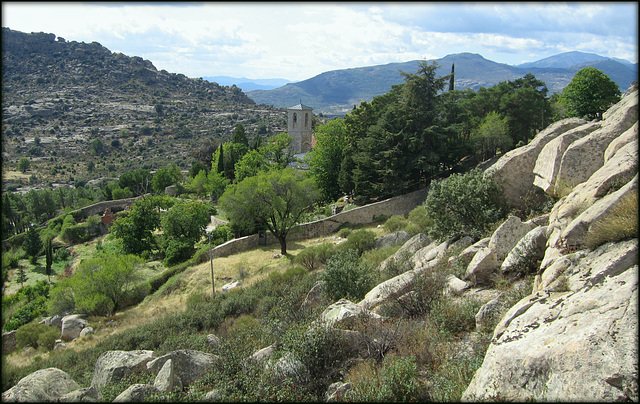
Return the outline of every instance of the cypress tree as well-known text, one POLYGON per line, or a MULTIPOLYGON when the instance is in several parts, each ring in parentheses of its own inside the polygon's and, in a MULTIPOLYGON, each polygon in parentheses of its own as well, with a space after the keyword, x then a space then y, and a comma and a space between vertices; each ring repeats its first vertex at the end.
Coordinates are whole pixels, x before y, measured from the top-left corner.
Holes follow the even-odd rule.
POLYGON ((45 244, 45 252, 46 262, 45 271, 48 277, 50 283, 50 278, 51 274, 53 259, 53 254, 52 239, 51 237, 47 237, 45 244))
POLYGON ((455 71, 454 70, 455 64, 452 64, 451 72, 450 76, 449 85, 449 91, 453 91, 454 89, 454 75, 455 71))
POLYGON ((223 144, 221 143, 218 148, 219 150, 218 162, 217 167, 217 172, 220 173, 224 173, 224 161, 223 144))

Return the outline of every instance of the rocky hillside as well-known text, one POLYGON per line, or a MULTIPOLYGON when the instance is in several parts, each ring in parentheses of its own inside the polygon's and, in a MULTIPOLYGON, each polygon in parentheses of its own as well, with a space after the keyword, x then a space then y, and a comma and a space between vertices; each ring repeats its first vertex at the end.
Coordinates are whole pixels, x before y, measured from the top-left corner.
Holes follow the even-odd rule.
MULTIPOLYGON (((445 295, 453 304, 436 306, 454 323, 456 307, 467 307, 464 302, 481 301, 481 306, 475 315, 475 331, 465 330, 447 342, 448 361, 474 354, 473 341, 488 333, 491 340, 482 362, 461 397, 463 401, 488 400, 525 401, 638 401, 638 251, 638 198, 638 90, 636 84, 598 121, 589 122, 572 118, 554 123, 536 136, 530 144, 507 153, 485 171, 504 181, 512 207, 520 209, 535 192, 545 192, 556 200, 549 213, 524 221, 512 215, 489 236, 474 243, 470 238, 438 242, 420 233, 409 239, 400 232, 381 237, 376 244, 400 242, 403 246, 376 269, 384 272, 391 265, 400 273, 372 288, 360 302, 343 299, 328 304, 318 297, 323 284, 319 282, 310 290, 300 308, 317 305, 322 309, 312 326, 339 331, 342 349, 350 355, 348 363, 382 357, 394 349, 394 307, 406 310, 428 290, 435 272, 462 266, 464 272, 457 276, 449 271, 439 295, 445 295), (533 284, 522 281, 524 276, 535 276, 533 284)), ((148 383, 136 383, 121 392, 115 401, 138 401, 183 389, 225 361, 220 355, 194 350, 177 349, 158 356, 152 350, 106 351, 97 358, 90 385, 82 388, 62 369, 48 368, 32 373, 2 395, 4 401, 102 400, 98 390, 136 372, 147 375, 148 383)), ((307 367, 296 355, 306 356, 305 346, 286 353, 278 343, 259 350, 242 361, 243 367, 253 364, 278 378, 306 384, 310 379, 307 367)), ((329 373, 331 383, 324 396, 328 402, 354 398, 354 385, 346 379, 342 370, 329 373)), ((68 340, 81 333, 88 323, 73 316, 57 323, 68 340)), ((225 387, 208 378, 207 392, 191 392, 193 399, 218 400, 225 387)), ((428 347, 413 346, 411 353, 433 364, 434 341, 428 347)), ((210 347, 220 346, 220 339, 214 334, 198 336, 210 347)), ((427 390, 440 382, 418 375, 427 390)), ((424 330, 436 325, 428 321, 418 324, 424 330)), ((312 343, 306 349, 319 350, 312 343)))
POLYGON ((98 169, 91 176, 117 176, 120 172, 144 168, 155 169, 171 161, 186 169, 190 167, 192 152, 205 143, 229 139, 237 124, 243 124, 250 138, 259 131, 264 135, 286 130, 286 112, 269 106, 258 106, 237 87, 229 87, 156 69, 150 61, 113 52, 96 43, 80 43, 43 33, 25 33, 2 28, 2 53, 3 165, 14 168, 21 157, 28 157, 39 166, 41 180, 52 182, 69 182, 71 171, 80 172, 81 168, 68 166, 94 159, 98 169), (103 152, 95 156, 90 144, 98 138, 104 146, 103 152))

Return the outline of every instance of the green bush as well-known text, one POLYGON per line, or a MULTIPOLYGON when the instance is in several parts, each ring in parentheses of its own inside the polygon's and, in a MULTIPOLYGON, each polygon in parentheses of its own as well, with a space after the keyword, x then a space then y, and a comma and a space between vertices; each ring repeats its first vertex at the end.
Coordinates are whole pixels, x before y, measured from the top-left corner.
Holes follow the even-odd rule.
POLYGON ((339 245, 339 249, 345 251, 351 249, 355 250, 359 256, 363 254, 366 251, 374 248, 375 244, 375 239, 376 237, 373 231, 364 229, 360 229, 353 232, 349 235, 347 241, 339 245))
POLYGON ((370 361, 361 363, 350 371, 348 380, 353 383, 352 397, 354 401, 375 402, 395 402, 424 401, 427 396, 427 392, 418 382, 419 374, 415 358, 409 357, 387 356, 380 366, 370 361))
POLYGON ((230 226, 226 225, 218 225, 211 233, 212 241, 212 245, 215 246, 222 244, 229 240, 233 239, 233 232, 230 226))
POLYGON ((508 206, 504 201, 501 187, 490 175, 485 176, 482 170, 476 168, 464 174, 454 174, 444 180, 432 183, 424 204, 427 212, 427 218, 434 222, 428 233, 432 238, 443 240, 461 234, 479 238, 489 229, 492 224, 506 217, 508 213, 508 206))
POLYGON ((370 268, 361 262, 359 256, 355 250, 338 251, 327 263, 321 277, 326 283, 325 292, 331 299, 338 300, 342 298, 346 298, 353 301, 360 301, 375 285, 375 277, 370 268))
POLYGON ((415 208, 410 212, 408 216, 409 224, 405 229, 409 234, 414 235, 421 233, 427 234, 429 229, 434 225, 434 221, 428 216, 426 207, 423 205, 415 208))
POLYGON ((337 236, 343 238, 347 238, 353 231, 353 230, 347 227, 343 227, 337 232, 337 236))
POLYGON ((179 239, 172 239, 167 243, 167 247, 165 253, 165 265, 172 266, 188 259, 193 255, 194 251, 193 245, 186 241, 179 239))
POLYGON ((319 245, 306 248, 296 255, 294 262, 299 265, 300 265, 309 271, 316 269, 325 264, 330 257, 335 253, 335 246, 330 243, 324 243, 319 245))
POLYGON ((66 261, 70 256, 70 254, 67 248, 57 248, 54 253, 53 260, 56 262, 66 261))
POLYGON ((47 308, 48 312, 53 315, 67 313, 74 311, 75 307, 75 300, 73 292, 73 288, 75 279, 71 278, 60 279, 52 288, 47 308))
POLYGON ((42 347, 46 350, 52 350, 55 345, 55 341, 59 336, 59 331, 57 328, 48 326, 43 324, 32 323, 28 323, 19 328, 18 329, 16 335, 17 347, 21 349, 28 346, 35 348, 42 347))
POLYGON ((402 230, 406 228, 409 223, 402 215, 394 215, 387 220, 384 225, 384 229, 389 232, 394 232, 402 230))
POLYGON ((79 225, 63 226, 60 236, 61 239, 70 244, 77 244, 86 242, 90 240, 94 236, 99 233, 93 233, 90 231, 90 227, 85 224, 81 224, 79 225))
POLYGON ((13 249, 9 251, 2 254, 2 269, 14 269, 18 267, 19 263, 20 257, 24 255, 24 251, 21 249, 13 249))
POLYGON ((22 307, 14 311, 10 319, 5 323, 4 327, 5 331, 11 331, 17 329, 21 326, 30 322, 39 316, 42 316, 46 314, 47 302, 47 296, 39 296, 22 307))

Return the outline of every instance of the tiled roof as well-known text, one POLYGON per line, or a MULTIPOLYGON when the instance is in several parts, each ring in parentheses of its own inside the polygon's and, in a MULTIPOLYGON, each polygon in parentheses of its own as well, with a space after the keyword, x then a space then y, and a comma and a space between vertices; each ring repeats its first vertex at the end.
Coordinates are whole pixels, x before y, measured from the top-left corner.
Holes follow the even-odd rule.
POLYGON ((305 105, 301 103, 294 106, 288 108, 288 109, 297 110, 312 110, 313 108, 305 105))

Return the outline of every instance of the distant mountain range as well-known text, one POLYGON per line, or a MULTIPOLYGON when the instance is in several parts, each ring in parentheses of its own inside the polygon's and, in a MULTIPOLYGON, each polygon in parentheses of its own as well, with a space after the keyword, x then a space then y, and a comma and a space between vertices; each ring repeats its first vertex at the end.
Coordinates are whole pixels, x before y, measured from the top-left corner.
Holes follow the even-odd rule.
POLYGON ((230 86, 234 85, 240 88, 245 92, 253 90, 269 90, 278 88, 288 83, 292 83, 292 81, 278 78, 276 79, 251 79, 243 77, 242 78, 238 78, 227 76, 213 76, 209 77, 203 77, 204 80, 217 83, 224 86, 230 86))
MULTIPOLYGON (((376 96, 388 92, 392 85, 402 83, 404 79, 399 72, 416 73, 420 61, 416 60, 407 62, 330 71, 299 82, 290 82, 278 88, 250 90, 243 88, 247 95, 258 104, 265 104, 277 107, 288 107, 302 102, 313 107, 315 113, 322 113, 327 116, 336 115, 343 115, 351 110, 362 101, 370 101, 376 96)), ((578 52, 568 52, 537 61, 515 66, 490 61, 477 54, 467 53, 453 54, 434 60, 439 66, 437 73, 440 77, 450 73, 452 64, 455 64, 455 89, 469 88, 477 90, 481 87, 490 87, 503 81, 514 80, 530 73, 546 83, 550 94, 561 91, 571 80, 577 71, 590 65, 602 71, 618 84, 624 93, 632 81, 636 81, 638 76, 637 65, 625 60, 607 58, 594 54, 578 52)))

